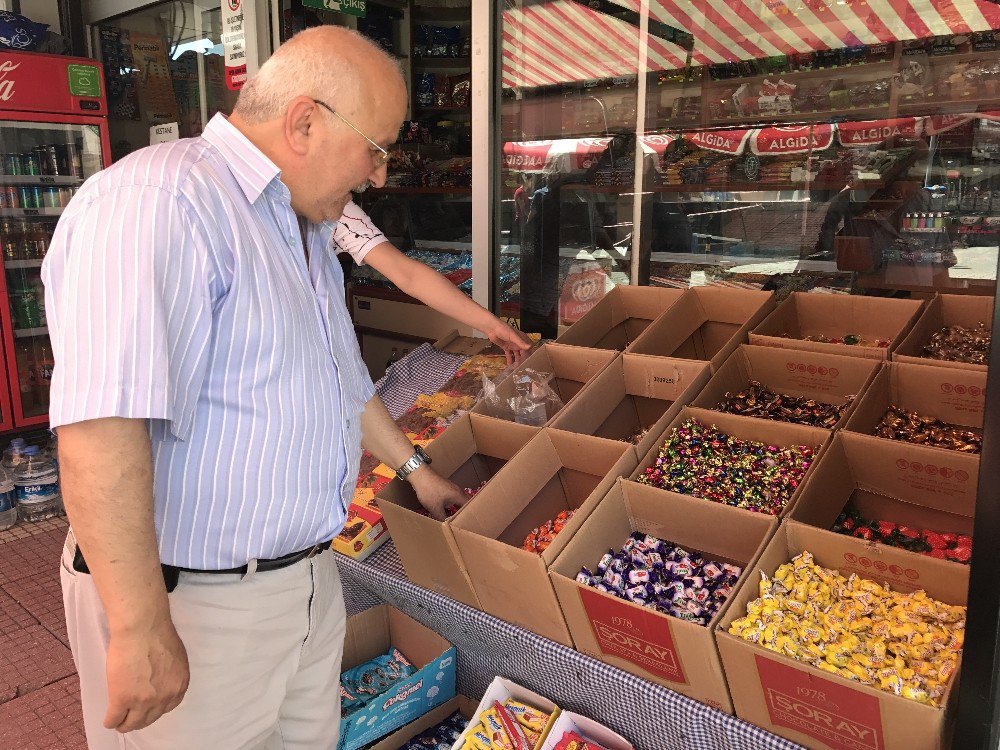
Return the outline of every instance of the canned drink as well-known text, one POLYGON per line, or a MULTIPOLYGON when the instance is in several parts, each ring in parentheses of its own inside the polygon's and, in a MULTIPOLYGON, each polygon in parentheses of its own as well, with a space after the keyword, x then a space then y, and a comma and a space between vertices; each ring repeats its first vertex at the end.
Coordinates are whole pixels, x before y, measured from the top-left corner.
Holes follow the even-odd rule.
POLYGON ((27 175, 39 175, 41 172, 40 159, 37 152, 27 153, 22 155, 22 174, 27 175))
POLYGON ((35 209, 39 207, 34 201, 34 195, 30 187, 24 186, 19 188, 20 201, 22 209, 35 209))
POLYGON ((3 154, 3 169, 5 174, 10 175, 18 175, 22 174, 22 168, 20 155, 16 154, 3 154))
POLYGON ((33 207, 40 209, 45 206, 42 188, 38 186, 30 187, 32 193, 33 207))
POLYGON ((4 202, 7 208, 17 209, 21 207, 19 192, 15 186, 6 186, 4 189, 5 198, 4 202))
POLYGON ((68 206, 74 194, 74 189, 67 187, 59 187, 60 199, 60 205, 64 207, 68 206))
POLYGON ((44 187, 43 200, 44 206, 50 208, 57 208, 61 207, 60 190, 56 187, 44 187))
POLYGON ((75 142, 65 144, 65 155, 66 174, 82 179, 85 177, 82 164, 82 157, 79 148, 75 142))
POLYGON ((56 145, 48 145, 38 148, 41 164, 41 173, 47 175, 62 175, 66 174, 60 163, 60 156, 56 145))

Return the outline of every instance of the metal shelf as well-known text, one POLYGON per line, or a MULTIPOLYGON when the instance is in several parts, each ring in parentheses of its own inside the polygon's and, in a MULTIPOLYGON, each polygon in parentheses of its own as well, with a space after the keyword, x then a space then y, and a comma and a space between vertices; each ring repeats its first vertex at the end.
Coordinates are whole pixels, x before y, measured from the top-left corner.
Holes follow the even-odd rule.
POLYGON ((47 326, 25 329, 15 329, 14 334, 16 338, 26 338, 43 335, 48 335, 48 330, 47 326))
POLYGON ((63 212, 64 208, 54 208, 46 207, 39 209, 0 209, 0 217, 20 218, 41 217, 59 217, 63 212))
POLYGON ((75 187, 80 185, 84 182, 81 178, 73 176, 29 175, 8 175, 4 174, 0 176, 0 185, 53 186, 66 186, 75 187))
POLYGON ((9 269, 19 269, 40 268, 44 261, 40 259, 29 259, 25 260, 4 260, 4 266, 9 269))

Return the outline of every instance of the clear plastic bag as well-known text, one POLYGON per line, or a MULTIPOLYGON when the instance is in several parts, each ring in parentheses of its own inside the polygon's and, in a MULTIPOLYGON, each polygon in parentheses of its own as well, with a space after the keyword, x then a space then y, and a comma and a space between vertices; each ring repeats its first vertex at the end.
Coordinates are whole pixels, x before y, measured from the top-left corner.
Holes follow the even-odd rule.
POLYGON ((504 383, 507 373, 502 373, 495 382, 483 377, 483 399, 491 415, 532 426, 542 426, 558 412, 564 405, 558 393, 551 385, 553 374, 532 369, 521 369, 514 373, 509 385, 505 385, 502 389, 498 389, 498 384, 504 383))

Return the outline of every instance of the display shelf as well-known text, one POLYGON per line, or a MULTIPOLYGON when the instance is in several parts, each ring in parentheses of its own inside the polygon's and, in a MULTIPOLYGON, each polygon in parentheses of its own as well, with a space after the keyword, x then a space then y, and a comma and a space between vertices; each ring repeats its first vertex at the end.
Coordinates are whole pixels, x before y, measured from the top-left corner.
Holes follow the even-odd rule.
POLYGON ((83 181, 81 178, 68 176, 32 175, 8 175, 4 174, 0 176, 0 185, 51 186, 68 186, 72 187, 82 185, 83 181))
POLYGON ((936 293, 994 295, 996 287, 996 280, 953 277, 948 268, 938 265, 912 265, 903 263, 891 262, 881 269, 871 272, 860 272, 855 275, 853 286, 857 289, 870 289, 892 291, 907 291, 920 294, 932 295, 936 293))
POLYGON ((28 338, 43 335, 47 335, 49 331, 45 325, 41 327, 22 329, 15 329, 14 334, 16 338, 28 338))
POLYGON ((752 76, 723 79, 712 79, 709 75, 704 78, 704 88, 710 90, 716 88, 728 88, 746 83, 752 88, 756 84, 762 84, 765 79, 775 80, 781 78, 791 83, 799 83, 807 80, 829 78, 839 78, 854 74, 859 74, 864 77, 875 76, 887 76, 896 73, 896 64, 892 60, 874 63, 862 63, 825 68, 820 68, 759 74, 752 76))
POLYGON ((40 268, 44 261, 40 259, 29 259, 27 260, 4 260, 4 266, 8 269, 19 269, 40 268))
POLYGON ((471 195, 472 188, 459 186, 453 187, 441 187, 437 186, 423 187, 388 186, 380 188, 371 188, 365 192, 373 195, 388 194, 436 194, 440 195, 444 194, 471 195))
POLYGON ((413 109, 419 113, 454 113, 471 114, 471 108, 468 106, 423 106, 417 105, 413 109))
MULTIPOLYGON (((898 107, 898 115, 929 115, 946 113, 951 114, 971 113, 994 110, 1000 108, 1000 99, 996 98, 965 98, 967 99, 940 101, 931 99, 920 102, 914 102, 900 103, 898 107)), ((968 146, 962 146, 964 150, 968 151, 968 146)))
POLYGON ((874 107, 845 108, 808 112, 796 112, 784 114, 761 114, 754 116, 744 116, 716 117, 706 116, 704 123, 706 127, 723 126, 729 127, 738 126, 750 128, 758 128, 770 125, 786 125, 886 119, 893 116, 891 107, 888 104, 874 107))
POLYGON ((0 209, 0 217, 21 218, 29 217, 46 216, 56 217, 61 215, 64 209, 62 208, 51 208, 47 207, 39 209, 0 209))
POLYGON ((496 675, 501 675, 550 698, 560 706, 588 715, 629 739, 637 748, 687 750, 800 750, 800 746, 753 725, 492 616, 418 586, 408 580, 391 540, 363 563, 336 553, 349 615, 386 602, 439 633, 456 646, 458 654, 458 691, 469 696, 481 696, 496 675))
POLYGON ((926 228, 904 228, 900 230, 903 233, 926 234, 942 234, 948 232, 947 228, 939 227, 930 228, 924 227, 926 228))
POLYGON ((414 67, 423 68, 471 68, 471 57, 431 57, 423 56, 412 58, 414 67))

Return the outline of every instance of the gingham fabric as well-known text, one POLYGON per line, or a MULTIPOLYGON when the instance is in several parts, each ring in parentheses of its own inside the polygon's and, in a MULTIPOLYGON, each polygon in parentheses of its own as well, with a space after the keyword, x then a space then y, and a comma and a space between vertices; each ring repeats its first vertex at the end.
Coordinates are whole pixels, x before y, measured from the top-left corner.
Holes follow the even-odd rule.
POLYGON ((383 377, 375 384, 376 392, 384 403, 393 419, 399 419, 412 407, 419 394, 432 394, 438 391, 455 373, 467 356, 442 352, 429 343, 424 343, 390 366, 383 377))
POLYGON ((482 696, 495 675, 503 676, 553 700, 562 707, 594 718, 630 740, 638 750, 802 750, 800 746, 719 711, 472 608, 409 583, 392 541, 362 562, 337 554, 349 615, 386 601, 447 638, 458 650, 458 691, 473 698, 482 696))

